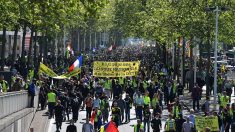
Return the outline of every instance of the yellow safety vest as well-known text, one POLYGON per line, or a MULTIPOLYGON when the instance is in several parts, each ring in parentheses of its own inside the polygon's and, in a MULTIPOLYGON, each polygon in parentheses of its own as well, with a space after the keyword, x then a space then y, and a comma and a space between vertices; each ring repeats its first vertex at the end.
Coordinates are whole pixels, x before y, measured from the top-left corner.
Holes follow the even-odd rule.
POLYGON ((2 90, 3 92, 7 92, 8 88, 7 83, 4 79, 2 82, 2 90))
POLYGON ((170 119, 167 119, 166 124, 166 131, 174 130, 175 131, 176 130, 175 125, 175 120, 174 119, 168 120, 170 119), (172 122, 172 126, 173 125, 171 129, 170 126, 170 122, 172 122))
POLYGON ((155 108, 156 108, 157 103, 159 103, 159 102, 158 98, 155 98, 155 96, 152 100, 152 107, 155 108))
POLYGON ((143 88, 146 89, 147 89, 148 84, 147 83, 146 81, 143 81, 143 88))
MULTIPOLYGON (((138 132, 137 129, 137 125, 134 125, 134 132, 138 132)), ((140 129, 143 129, 144 127, 144 125, 142 123, 140 126, 140 129)))
POLYGON ((227 103, 229 103, 229 96, 225 96, 223 95, 221 96, 220 97, 220 106, 225 107, 226 107, 227 103))
POLYGON ((148 96, 144 96, 144 103, 145 105, 149 105, 150 103, 150 97, 148 96))
POLYGON ((174 115, 175 113, 175 118, 178 119, 179 117, 179 107, 178 106, 174 106, 173 109, 174 114, 173 112, 174 115))
POLYGON ((97 122, 98 122, 98 118, 101 114, 101 111, 99 109, 95 117, 94 121, 97 122))
POLYGON ((48 98, 48 102, 54 102, 52 103, 56 102, 56 94, 52 92, 51 92, 47 94, 48 98))
POLYGON ((120 77, 122 78, 119 78, 119 84, 123 85, 124 83, 124 78, 120 77))

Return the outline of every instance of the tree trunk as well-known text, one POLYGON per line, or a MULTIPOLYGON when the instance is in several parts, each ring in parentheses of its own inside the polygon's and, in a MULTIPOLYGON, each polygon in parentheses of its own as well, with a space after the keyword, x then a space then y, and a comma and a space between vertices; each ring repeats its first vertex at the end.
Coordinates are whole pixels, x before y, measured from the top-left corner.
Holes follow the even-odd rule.
POLYGON ((183 42, 182 51, 182 83, 184 87, 185 85, 185 47, 186 43, 185 38, 183 38, 183 42))
POLYGON ((177 62, 178 64, 177 59, 177 52, 175 51, 177 51, 176 47, 178 47, 176 45, 178 44, 174 43, 174 49, 173 47, 174 53, 174 68, 173 66, 174 70, 174 80, 176 78, 177 72, 176 73, 177 69, 177 62))
POLYGON ((34 27, 32 26, 31 30, 30 43, 29 48, 28 57, 27 68, 29 69, 31 62, 31 56, 32 58, 31 54, 32 56, 31 52, 32 53, 33 39, 34 27))
POLYGON ((37 66, 37 31, 35 30, 34 44, 34 66, 37 66))
POLYGON ((21 57, 24 62, 25 62, 25 41, 26 33, 26 29, 27 25, 25 21, 24 23, 23 30, 22 43, 22 48, 21 57))
POLYGON ((202 38, 199 44, 199 71, 201 74, 202 70, 202 65, 203 67, 202 60, 202 41, 203 43, 202 39, 203 40, 202 38))
POLYGON ((42 59, 43 49, 44 44, 43 46, 44 42, 44 40, 43 42, 45 34, 43 32, 41 38, 40 36, 40 41, 39 54, 40 54, 39 57, 39 63, 42 59))
MULTIPOLYGON (((194 47, 190 46, 190 70, 189 68, 190 73, 190 77, 189 88, 190 93, 191 92, 194 85, 194 59, 193 52, 193 48, 194 47)), ((192 41, 192 36, 190 41, 191 43, 192 41)))
POLYGON ((12 62, 11 66, 15 66, 14 65, 16 54, 17 42, 18 28, 20 27, 16 26, 15 27, 14 36, 13 49, 12 62))
POLYGON ((2 42, 1 56, 1 70, 3 71, 4 70, 5 60, 5 52, 6 38, 6 28, 4 25, 3 29, 2 42))

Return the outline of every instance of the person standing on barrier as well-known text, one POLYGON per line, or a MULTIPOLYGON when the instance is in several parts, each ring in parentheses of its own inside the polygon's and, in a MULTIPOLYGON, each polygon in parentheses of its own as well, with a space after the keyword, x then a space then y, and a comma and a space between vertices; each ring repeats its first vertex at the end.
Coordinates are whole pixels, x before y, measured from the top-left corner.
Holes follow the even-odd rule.
POLYGON ((48 102, 49 116, 49 120, 52 116, 53 118, 54 113, 54 109, 56 102, 56 95, 53 90, 50 90, 48 94, 47 93, 48 102))
POLYGON ((30 96, 30 107, 34 107, 34 97, 36 94, 36 80, 34 79, 30 85, 28 91, 28 92, 30 96))

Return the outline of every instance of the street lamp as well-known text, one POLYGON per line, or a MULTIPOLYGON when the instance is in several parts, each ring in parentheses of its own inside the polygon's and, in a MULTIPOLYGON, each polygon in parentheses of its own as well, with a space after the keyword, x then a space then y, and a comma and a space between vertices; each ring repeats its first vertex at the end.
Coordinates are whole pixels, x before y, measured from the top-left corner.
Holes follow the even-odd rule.
POLYGON ((216 13, 216 24, 215 39, 215 44, 214 49, 215 47, 214 54, 215 59, 214 64, 214 106, 216 106, 217 102, 216 100, 217 96, 217 58, 218 52, 217 54, 218 50, 217 52, 218 44, 218 26, 219 12, 228 10, 228 8, 224 7, 219 8, 218 6, 214 7, 208 7, 207 6, 206 11, 212 11, 216 13))

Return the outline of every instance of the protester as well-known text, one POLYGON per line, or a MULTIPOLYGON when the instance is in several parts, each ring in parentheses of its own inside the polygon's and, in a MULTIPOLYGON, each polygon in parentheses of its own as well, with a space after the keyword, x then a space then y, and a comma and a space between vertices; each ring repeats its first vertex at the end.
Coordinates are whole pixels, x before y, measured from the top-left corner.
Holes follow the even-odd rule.
POLYGON ((9 86, 7 81, 5 79, 4 81, 4 76, 2 75, 0 75, 0 84, 1 86, 0 93, 3 92, 7 92, 9 90, 9 86))
POLYGON ((151 117, 151 113, 148 105, 146 105, 143 112, 144 121, 143 119, 144 127, 144 131, 150 132, 150 127, 151 117))
MULTIPOLYGON (((171 114, 167 117, 169 117, 166 122, 165 124, 165 128, 164 126, 166 132, 176 132, 176 124, 174 119, 173 119, 171 114)), ((187 130, 186 132, 188 132, 187 130)))
POLYGON ((93 132, 93 126, 90 122, 89 124, 89 118, 86 118, 86 123, 83 124, 82 128, 82 132, 93 132))
MULTIPOLYGON (((77 132, 77 128, 74 124, 74 121, 72 119, 70 122, 70 125, 67 126, 66 131, 67 132, 77 132)), ((91 131, 81 131, 84 132, 93 132, 91 131)))
POLYGON ((36 80, 33 80, 29 87, 28 91, 30 98, 30 107, 34 107, 34 97, 36 94, 36 80))
POLYGON ((63 118, 64 107, 61 105, 61 101, 59 100, 58 99, 57 104, 54 109, 55 111, 55 117, 56 125, 56 129, 58 132, 60 128, 61 129, 63 118))
POLYGON ((88 118, 88 120, 91 116, 92 108, 93 100, 89 92, 85 100, 86 110, 86 118, 88 118))
POLYGON ((56 99, 57 99, 56 95, 53 90, 50 90, 48 94, 47 93, 48 105, 49 115, 49 119, 53 117, 54 117, 54 108, 56 104, 56 99))
POLYGON ((151 126, 153 130, 153 132, 160 132, 161 128, 162 130, 162 125, 160 117, 160 114, 158 113, 157 112, 151 122, 151 126))
POLYGON ((112 119, 115 123, 117 127, 120 125, 121 121, 121 110, 118 106, 117 102, 112 103, 114 104, 114 105, 111 111, 112 119))
POLYGON ((137 122, 136 126, 135 124, 134 127, 134 132, 144 132, 144 127, 140 119, 138 119, 137 122))
POLYGON ((189 117, 187 117, 186 120, 187 121, 183 123, 183 132, 193 132, 192 129, 194 128, 194 124, 191 122, 190 121, 189 117))

